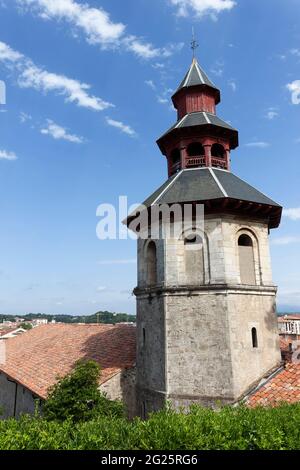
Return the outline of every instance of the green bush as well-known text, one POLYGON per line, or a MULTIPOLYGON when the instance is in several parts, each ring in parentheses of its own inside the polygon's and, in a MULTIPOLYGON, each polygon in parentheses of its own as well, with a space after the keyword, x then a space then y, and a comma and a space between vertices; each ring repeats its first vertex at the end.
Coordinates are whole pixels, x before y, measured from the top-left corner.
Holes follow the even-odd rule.
POLYGON ((115 417, 124 415, 122 402, 108 400, 104 394, 99 392, 98 387, 98 381, 100 373, 100 366, 94 361, 90 360, 88 361, 81 361, 77 362, 73 371, 68 375, 60 379, 50 390, 48 398, 43 407, 42 413, 44 418, 48 421, 64 421, 69 420, 76 422, 89 420, 98 416, 106 416, 115 417))
POLYGON ((20 324, 20 328, 24 329, 25 330, 29 330, 33 328, 32 324, 30 323, 24 322, 20 324))
POLYGON ((24 416, 18 421, 13 419, 0 422, 0 450, 36 449, 89 450, 210 450, 253 450, 258 449, 291 450, 300 449, 300 404, 288 405, 284 404, 276 408, 263 408, 249 409, 245 407, 230 408, 226 407, 217 412, 197 406, 193 406, 188 414, 178 413, 171 410, 166 410, 153 414, 146 422, 139 419, 129 421, 122 417, 99 416, 89 421, 75 423, 70 419, 63 421, 49 421, 41 418, 24 416))

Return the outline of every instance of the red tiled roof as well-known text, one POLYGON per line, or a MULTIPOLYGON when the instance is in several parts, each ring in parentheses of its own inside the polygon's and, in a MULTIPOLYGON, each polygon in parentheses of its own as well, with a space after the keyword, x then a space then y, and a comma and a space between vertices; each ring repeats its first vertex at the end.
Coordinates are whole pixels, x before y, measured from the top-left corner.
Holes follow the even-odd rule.
POLYGON ((123 369, 133 367, 135 362, 136 336, 136 328, 131 325, 112 325, 94 324, 90 325, 68 324, 48 324, 33 329, 20 336, 12 338, 6 340, 6 361, 4 365, 0 363, 0 370, 42 398, 46 398, 49 387, 55 384, 58 378, 67 374, 71 371, 77 361, 81 359, 92 359, 98 362, 102 368, 100 383, 104 382, 123 369))
POLYGON ((16 328, 14 327, 12 328, 0 329, 0 337, 5 335, 15 330, 16 328))
POLYGON ((260 405, 267 406, 275 406, 282 402, 294 403, 300 401, 300 364, 293 363, 291 364, 287 364, 285 369, 281 371, 272 378, 260 388, 251 395, 247 400, 247 404, 252 407, 260 405))
POLYGON ((300 314, 287 314, 289 315, 285 315, 278 317, 278 322, 282 322, 296 320, 300 320, 300 314))

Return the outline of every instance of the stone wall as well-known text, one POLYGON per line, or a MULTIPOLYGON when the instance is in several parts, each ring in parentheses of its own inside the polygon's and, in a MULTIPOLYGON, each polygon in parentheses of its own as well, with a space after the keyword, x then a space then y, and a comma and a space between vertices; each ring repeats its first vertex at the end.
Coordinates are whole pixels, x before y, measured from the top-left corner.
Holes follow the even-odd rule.
POLYGON ((279 366, 281 359, 275 302, 275 293, 265 291, 251 292, 233 292, 228 295, 228 310, 230 329, 230 338, 234 383, 234 396, 239 396, 267 372, 277 365, 279 366), (256 328, 258 343, 258 347, 254 348, 252 344, 252 337, 251 332, 252 328, 256 328))
POLYGON ((128 417, 131 418, 136 415, 136 372, 135 367, 131 369, 126 369, 120 372, 107 381, 102 384, 99 388, 101 391, 105 393, 110 400, 122 400, 124 403, 128 417))
POLYGON ((197 402, 207 405, 214 405, 216 401, 233 402, 268 371, 280 364, 280 355, 276 325, 275 303, 276 293, 272 280, 267 221, 246 219, 232 215, 211 215, 205 219, 204 231, 200 235, 204 241, 203 251, 204 261, 204 280, 197 283, 197 259, 189 256, 191 266, 186 270, 186 249, 183 235, 177 239, 157 240, 158 285, 154 288, 147 285, 144 251, 147 241, 138 240, 138 286, 136 290, 137 300, 137 367, 138 413, 143 414, 161 407, 164 400, 169 399, 177 406, 197 402), (251 237, 253 245, 255 272, 255 285, 241 285, 238 240, 243 233, 251 237), (258 348, 253 348, 251 332, 252 328, 257 328, 258 348))

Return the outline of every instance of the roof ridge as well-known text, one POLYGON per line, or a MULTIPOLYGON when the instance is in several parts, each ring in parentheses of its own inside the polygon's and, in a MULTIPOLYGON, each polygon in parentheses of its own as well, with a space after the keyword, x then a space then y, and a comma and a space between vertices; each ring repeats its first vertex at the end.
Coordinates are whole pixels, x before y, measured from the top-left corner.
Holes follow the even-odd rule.
POLYGON ((196 60, 194 64, 198 73, 199 77, 203 84, 205 84, 205 80, 204 80, 202 72, 200 67, 197 61, 196 60))
POLYGON ((160 198, 165 194, 166 194, 171 187, 177 179, 179 176, 184 171, 182 168, 172 180, 157 197, 151 204, 151 206, 155 205, 160 198))
POLYGON ((209 171, 212 175, 214 179, 222 193, 223 193, 224 197, 228 198, 229 197, 223 186, 216 175, 211 167, 209 167, 209 171))
POLYGON ((194 63, 192 63, 187 74, 183 84, 183 85, 181 86, 186 87, 193 69, 194 63))
POLYGON ((212 80, 211 80, 198 62, 197 59, 195 63, 196 68, 202 79, 203 84, 207 84, 205 80, 205 78, 203 78, 203 74, 205 75, 208 80, 213 86, 213 87, 217 88, 217 87, 212 80))

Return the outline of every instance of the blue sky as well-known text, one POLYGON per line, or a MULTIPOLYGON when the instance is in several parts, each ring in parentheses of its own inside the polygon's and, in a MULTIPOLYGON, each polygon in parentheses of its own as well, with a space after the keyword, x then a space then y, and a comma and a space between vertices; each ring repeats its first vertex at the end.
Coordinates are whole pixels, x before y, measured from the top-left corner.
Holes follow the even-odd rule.
POLYGON ((177 119, 170 105, 170 96, 183 77, 191 61, 190 38, 193 25, 200 46, 197 52, 199 61, 210 77, 222 90, 222 101, 217 114, 240 130, 240 147, 232 153, 232 171, 282 204, 286 208, 281 227, 270 234, 274 279, 279 286, 279 309, 300 310, 300 197, 299 193, 300 111, 300 9, 298 0, 128 0, 89 0, 83 2, 72 0, 0 0, 0 79, 6 83, 6 104, 0 105, 0 185, 1 189, 0 274, 0 312, 16 314, 31 312, 86 314, 105 309, 135 313, 135 302, 130 293, 136 282, 136 246, 133 240, 101 241, 96 237, 96 207, 102 203, 117 204, 119 195, 127 195, 129 204, 140 202, 167 178, 166 163, 154 141, 177 119))

